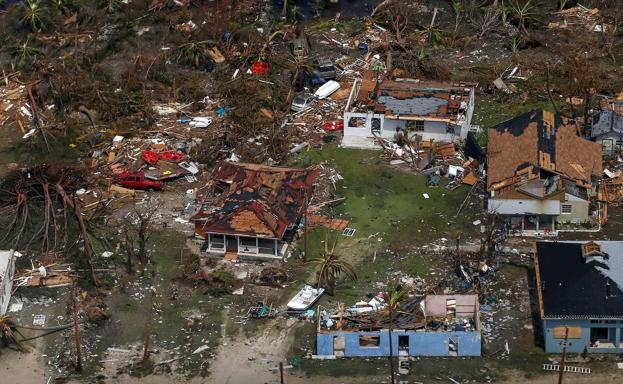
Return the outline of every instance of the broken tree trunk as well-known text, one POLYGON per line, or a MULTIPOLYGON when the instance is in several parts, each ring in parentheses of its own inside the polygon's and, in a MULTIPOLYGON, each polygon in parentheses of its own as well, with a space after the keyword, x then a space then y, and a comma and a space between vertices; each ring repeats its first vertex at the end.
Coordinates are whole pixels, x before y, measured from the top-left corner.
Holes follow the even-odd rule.
POLYGON ((78 203, 71 200, 65 191, 62 185, 61 186, 58 182, 55 186, 56 191, 63 200, 64 204, 72 208, 79 225, 81 233, 84 243, 84 253, 87 264, 91 272, 91 282, 96 286, 98 285, 97 282, 92 262, 92 258, 93 252, 90 240, 86 226, 78 203))

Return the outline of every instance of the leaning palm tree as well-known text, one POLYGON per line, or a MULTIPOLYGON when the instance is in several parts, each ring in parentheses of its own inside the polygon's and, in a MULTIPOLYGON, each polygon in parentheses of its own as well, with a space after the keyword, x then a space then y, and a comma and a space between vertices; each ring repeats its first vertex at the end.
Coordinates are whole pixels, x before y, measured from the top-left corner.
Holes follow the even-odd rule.
POLYGON ((339 255, 334 252, 337 244, 337 235, 331 246, 329 249, 328 230, 325 239, 325 246, 324 250, 319 257, 315 258, 309 260, 309 263, 317 265, 320 267, 316 274, 318 288, 324 288, 330 296, 334 294, 336 280, 342 276, 354 281, 357 277, 352 265, 346 261, 341 259, 339 255))
POLYGON ((389 318, 389 325, 388 329, 389 337, 389 354, 388 359, 391 375, 391 383, 395 384, 395 380, 393 352, 393 345, 392 334, 394 317, 401 309, 401 302, 407 292, 404 288, 394 281, 390 281, 387 285, 387 289, 384 297, 386 306, 383 310, 389 318))

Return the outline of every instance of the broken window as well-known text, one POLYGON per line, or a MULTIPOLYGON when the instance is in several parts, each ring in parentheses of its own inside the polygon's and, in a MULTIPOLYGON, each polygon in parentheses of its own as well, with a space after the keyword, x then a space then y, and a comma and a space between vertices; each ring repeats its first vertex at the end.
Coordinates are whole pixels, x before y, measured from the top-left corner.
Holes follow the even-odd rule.
POLYGON ((365 119, 361 117, 351 117, 348 121, 348 127, 357 128, 361 128, 365 127, 365 119))
POLYGON ((259 253, 274 255, 276 250, 276 246, 275 241, 274 239, 258 239, 258 249, 259 253))
POLYGON ((590 339, 591 343, 600 342, 608 342, 609 340, 609 329, 611 328, 591 328, 590 331, 590 339))
POLYGON ((409 348, 409 336, 405 335, 402 335, 398 336, 398 346, 399 350, 408 350, 409 348))
POLYGON ((214 234, 209 234, 209 243, 210 249, 219 249, 221 250, 225 248, 225 237, 224 235, 214 234))
POLYGON ((239 240, 239 252, 252 253, 258 253, 256 238, 248 237, 240 237, 239 240))
POLYGON ((345 337, 343 336, 334 336, 333 341, 334 355, 340 357, 340 356, 344 356, 345 344, 345 337))
POLYGON ((447 299, 446 302, 446 315, 449 317, 455 317, 456 315, 456 307, 457 303, 456 299, 447 299))
POLYGON ((450 339, 449 337, 448 348, 448 355, 451 356, 458 356, 458 338, 455 338, 451 337, 450 339))
POLYGON ((379 118, 373 118, 371 121, 371 129, 372 133, 380 133, 381 127, 381 122, 379 118))
POLYGON ((380 336, 359 336, 359 346, 365 348, 376 348, 380 347, 380 336))

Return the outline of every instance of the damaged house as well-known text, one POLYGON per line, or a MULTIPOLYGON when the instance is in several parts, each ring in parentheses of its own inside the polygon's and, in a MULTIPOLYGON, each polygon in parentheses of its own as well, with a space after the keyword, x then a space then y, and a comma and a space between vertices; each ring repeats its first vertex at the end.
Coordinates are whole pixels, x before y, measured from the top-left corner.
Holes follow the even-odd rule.
POLYGON ((252 164, 222 162, 212 176, 212 187, 218 195, 213 204, 205 204, 201 211, 191 218, 195 225, 195 236, 205 240, 202 250, 209 253, 222 255, 234 259, 238 257, 283 258, 286 254, 288 243, 292 238, 300 221, 313 192, 313 187, 318 171, 314 168, 300 169, 276 167, 252 164))
POLYGON ((537 287, 539 311, 543 329, 545 351, 551 353, 561 353, 563 342, 567 339, 567 351, 574 353, 623 353, 623 241, 573 242, 547 242, 541 241, 536 243, 534 264, 537 287))
POLYGON ((589 223, 592 217, 591 201, 598 179, 602 174, 602 158, 601 145, 578 136, 576 123, 543 110, 533 110, 490 128, 488 134, 488 158, 487 189, 489 193, 488 211, 505 217, 513 233, 529 235, 555 233, 557 229, 556 223, 563 225, 589 223))
MULTIPOLYGON (((408 302, 394 315, 391 332, 393 356, 481 356, 481 340, 478 295, 430 295, 423 299, 414 299, 408 302)), ((316 351, 318 357, 334 356, 339 357, 381 357, 390 355, 390 347, 389 316, 383 311, 368 312, 355 315, 342 315, 330 316, 323 310, 317 324, 316 351)))
POLYGON ((604 110, 593 116, 591 134, 591 138, 598 143, 601 144, 604 155, 614 155, 620 153, 623 146, 623 112, 618 112, 614 110, 604 110))
POLYGON ((460 139, 465 139, 469 131, 475 102, 474 92, 475 84, 425 81, 410 79, 378 80, 376 71, 371 70, 364 72, 364 78, 355 80, 344 111, 344 137, 341 146, 360 148, 374 148, 373 137, 378 136, 392 140, 396 133, 401 131, 412 136, 417 135, 424 141, 456 142, 460 139))

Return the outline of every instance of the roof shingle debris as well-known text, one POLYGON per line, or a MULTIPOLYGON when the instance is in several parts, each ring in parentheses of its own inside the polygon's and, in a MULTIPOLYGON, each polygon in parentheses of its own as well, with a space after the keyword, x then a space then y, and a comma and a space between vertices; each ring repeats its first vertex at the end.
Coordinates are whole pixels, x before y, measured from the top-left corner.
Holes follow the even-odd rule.
POLYGON ((487 184, 488 190, 495 190, 514 183, 515 177, 529 171, 535 175, 542 169, 559 174, 564 177, 586 186, 590 186, 592 176, 602 176, 602 153, 600 144, 586 140, 578 135, 575 122, 543 110, 534 110, 489 128, 488 165, 488 179, 487 184))
POLYGON ((279 239, 283 237, 287 229, 297 223, 305 208, 305 202, 313 192, 313 186, 318 173, 316 168, 297 169, 293 168, 275 167, 254 164, 223 162, 216 170, 212 177, 214 181, 226 186, 225 194, 221 204, 211 212, 200 212, 193 219, 204 221, 204 232, 209 233, 215 233, 279 239))

